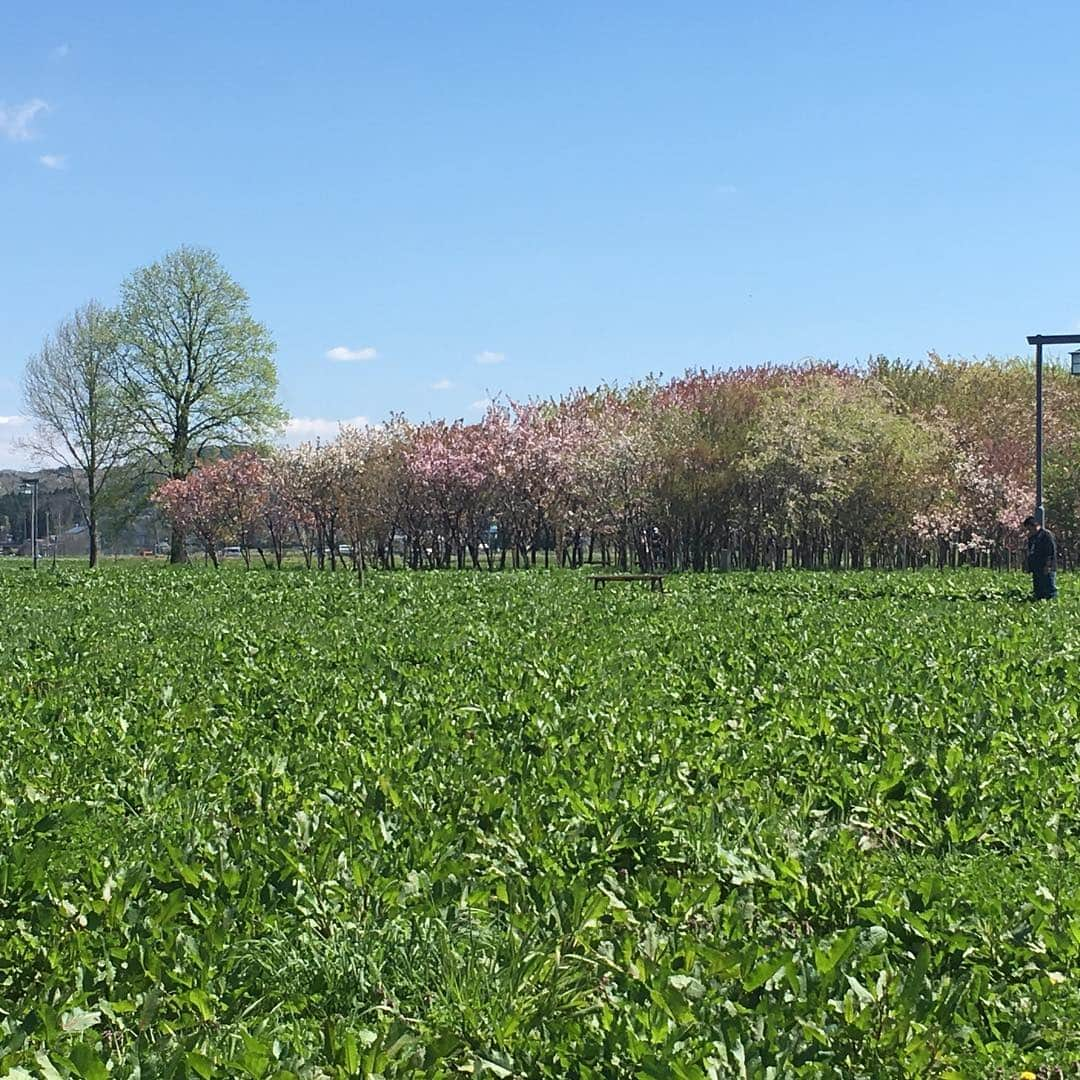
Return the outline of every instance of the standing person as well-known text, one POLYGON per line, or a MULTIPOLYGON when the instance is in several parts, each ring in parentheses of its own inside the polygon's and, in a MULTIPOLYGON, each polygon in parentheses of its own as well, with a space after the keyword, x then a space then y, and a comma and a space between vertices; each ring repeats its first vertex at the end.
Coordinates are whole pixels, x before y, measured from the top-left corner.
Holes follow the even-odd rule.
POLYGON ((1033 517, 1028 516, 1023 523, 1027 533, 1027 568, 1033 578, 1033 600, 1055 599, 1057 595, 1056 578, 1056 542, 1053 534, 1046 529, 1033 517))

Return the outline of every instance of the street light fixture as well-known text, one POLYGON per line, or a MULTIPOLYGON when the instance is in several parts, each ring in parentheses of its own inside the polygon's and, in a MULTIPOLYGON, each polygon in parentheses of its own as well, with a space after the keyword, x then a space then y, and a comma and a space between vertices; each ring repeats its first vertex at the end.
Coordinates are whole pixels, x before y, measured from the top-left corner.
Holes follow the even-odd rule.
POLYGON ((28 478, 23 480, 22 493, 31 495, 31 541, 33 570, 37 570, 38 556, 37 533, 37 514, 39 478, 28 478))
MULTIPOLYGON (((1065 344, 1080 345, 1080 335, 1032 335, 1027 338, 1028 343, 1036 347, 1036 494, 1035 520, 1041 525, 1045 524, 1045 512, 1043 500, 1043 396, 1042 392, 1043 374, 1043 363, 1042 350, 1044 345, 1065 344)), ((1080 348, 1070 353, 1072 375, 1080 375, 1080 348)))

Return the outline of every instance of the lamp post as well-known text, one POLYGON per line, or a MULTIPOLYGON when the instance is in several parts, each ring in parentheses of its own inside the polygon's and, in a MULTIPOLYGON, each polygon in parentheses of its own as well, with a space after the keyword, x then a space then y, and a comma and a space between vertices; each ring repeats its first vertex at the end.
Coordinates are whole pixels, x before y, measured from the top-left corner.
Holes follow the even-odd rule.
MULTIPOLYGON (((1080 345, 1080 335, 1032 335, 1027 338, 1028 343, 1036 347, 1036 421, 1035 440, 1036 472, 1036 494, 1035 519, 1041 525, 1045 524, 1045 511, 1043 497, 1043 357, 1042 350, 1044 345, 1063 344, 1080 345)), ((1070 353, 1072 375, 1080 375, 1080 348, 1070 353)))
POLYGON ((37 501, 39 478, 30 478, 23 481, 22 493, 31 495, 31 533, 32 561, 33 569, 37 569, 38 558, 37 535, 37 501))

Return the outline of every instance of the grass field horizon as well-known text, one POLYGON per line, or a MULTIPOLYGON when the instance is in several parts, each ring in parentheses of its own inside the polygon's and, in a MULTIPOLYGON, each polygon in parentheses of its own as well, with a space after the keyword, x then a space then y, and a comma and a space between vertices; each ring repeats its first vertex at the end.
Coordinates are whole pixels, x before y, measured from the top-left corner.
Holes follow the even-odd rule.
POLYGON ((0 673, 0 1077, 442 1077, 1007 1076, 1080 1062, 1080 916, 1077 602, 1067 574, 1055 604, 1023 604, 1030 578, 991 570, 673 574, 662 597, 632 584, 593 593, 585 571, 369 573, 362 589, 352 573, 216 571, 125 560, 100 567, 0 565, 0 603, 8 617, 0 673))

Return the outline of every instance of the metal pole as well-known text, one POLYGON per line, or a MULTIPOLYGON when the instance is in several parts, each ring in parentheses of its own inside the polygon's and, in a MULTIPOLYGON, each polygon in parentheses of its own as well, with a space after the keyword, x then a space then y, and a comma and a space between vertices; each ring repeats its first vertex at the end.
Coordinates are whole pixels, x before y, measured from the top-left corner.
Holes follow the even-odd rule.
POLYGON ((36 486, 32 482, 28 482, 30 497, 31 495, 30 508, 30 537, 32 561, 33 568, 36 570, 37 563, 36 554, 36 486))
POLYGON ((1035 448, 1036 460, 1036 494, 1035 519, 1042 526, 1045 522, 1045 512, 1043 498, 1043 394, 1042 390, 1043 376, 1043 370, 1042 341, 1036 343, 1036 444, 1035 448))
POLYGON ((36 571, 38 563, 38 548, 37 537, 38 515, 38 484, 35 479, 32 488, 33 522, 33 567, 36 571))
POLYGON ((1028 335, 1028 344, 1036 346, 1036 496, 1035 519, 1041 524, 1045 524, 1045 511, 1043 499, 1043 358, 1042 349, 1044 344, 1080 344, 1080 336, 1073 334, 1068 335, 1028 335))

